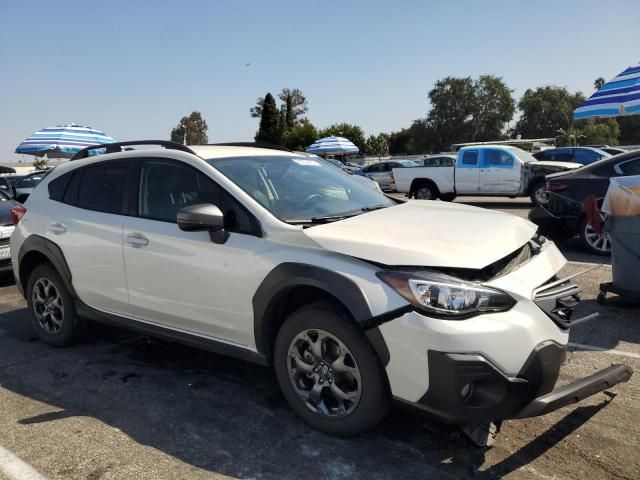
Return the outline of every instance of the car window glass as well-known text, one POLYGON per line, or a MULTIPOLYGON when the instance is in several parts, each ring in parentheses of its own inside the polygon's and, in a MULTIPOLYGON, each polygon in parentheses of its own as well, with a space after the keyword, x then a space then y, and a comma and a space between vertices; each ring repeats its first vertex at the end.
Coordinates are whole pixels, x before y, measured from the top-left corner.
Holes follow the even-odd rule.
POLYGON ((384 171, 384 164, 374 164, 376 165, 371 165, 368 170, 368 172, 380 172, 384 171))
POLYGON ((25 178, 15 185, 17 189, 18 188, 35 188, 40 182, 44 176, 45 175, 34 175, 25 178))
POLYGON ((125 195, 128 166, 126 162, 116 162, 110 161, 86 167, 82 169, 82 179, 79 186, 77 207, 85 209, 107 213, 122 214, 125 212, 125 195))
POLYGON ((477 163, 478 152, 476 151, 465 151, 463 155, 462 163, 466 165, 476 165, 477 163))
POLYGON ((173 161, 159 159, 144 161, 141 172, 139 195, 139 215, 150 219, 176 223, 178 211, 188 206, 201 203, 210 203, 215 205, 223 212, 225 219, 225 228, 234 232, 251 234, 256 231, 250 215, 234 198, 207 176, 193 168, 173 161))
POLYGON ((581 164, 586 165, 594 162, 600 159, 600 155, 593 151, 587 150, 576 149, 574 152, 574 161, 581 164))
POLYGON ((61 201, 63 197, 66 190, 68 184, 74 172, 70 172, 55 179, 51 181, 48 185, 49 196, 52 200, 61 201))
POLYGON ((513 165, 513 159, 510 154, 504 151, 500 150, 487 149, 485 152, 485 166, 495 166, 500 167, 513 165))
POLYGON ((72 172, 72 176, 68 186, 67 187, 61 202, 71 205, 77 205, 78 195, 79 190, 82 178, 82 170, 72 172))
POLYGON ((619 168, 622 173, 626 176, 633 175, 640 175, 640 158, 628 161, 619 164, 619 168))

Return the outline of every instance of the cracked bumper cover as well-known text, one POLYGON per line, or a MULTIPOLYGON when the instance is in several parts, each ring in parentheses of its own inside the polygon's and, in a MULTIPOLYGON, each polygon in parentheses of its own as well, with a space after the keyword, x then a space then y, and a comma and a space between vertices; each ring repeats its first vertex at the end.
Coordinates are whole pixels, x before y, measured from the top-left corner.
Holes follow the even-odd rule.
POLYGON ((534 350, 518 375, 513 377, 504 374, 489 359, 477 354, 459 354, 428 351, 430 385, 427 392, 415 405, 421 410, 450 423, 474 423, 540 416, 579 401, 629 379, 634 371, 628 365, 615 365, 594 374, 553 390, 566 355, 566 348, 554 342, 543 342, 534 350))

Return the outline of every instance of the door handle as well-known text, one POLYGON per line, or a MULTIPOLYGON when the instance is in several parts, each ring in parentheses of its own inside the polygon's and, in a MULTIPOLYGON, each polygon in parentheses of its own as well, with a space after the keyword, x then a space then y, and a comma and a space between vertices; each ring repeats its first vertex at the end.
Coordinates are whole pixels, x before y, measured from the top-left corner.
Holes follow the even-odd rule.
POLYGON ((60 235, 66 233, 67 229, 67 227, 63 224, 59 222, 53 222, 49 224, 48 230, 52 233, 58 235, 60 235))
POLYGON ((149 240, 144 236, 142 234, 136 233, 126 234, 126 242, 132 246, 138 248, 136 247, 146 246, 149 244, 149 240))

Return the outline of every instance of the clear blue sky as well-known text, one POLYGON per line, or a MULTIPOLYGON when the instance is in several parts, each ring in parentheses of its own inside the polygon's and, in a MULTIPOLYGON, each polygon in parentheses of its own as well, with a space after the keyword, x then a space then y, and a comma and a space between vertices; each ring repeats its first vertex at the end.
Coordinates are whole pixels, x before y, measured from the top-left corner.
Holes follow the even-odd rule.
POLYGON ((12 151, 21 140, 39 128, 73 122, 102 130, 119 140, 142 138, 166 138, 181 116, 199 109, 208 123, 210 142, 252 140, 258 121, 249 117, 249 109, 267 90, 275 94, 283 87, 300 88, 309 100, 309 118, 319 127, 342 121, 360 124, 367 134, 401 129, 428 112, 427 94, 436 80, 448 75, 463 76, 489 73, 502 76, 518 98, 526 88, 554 84, 591 94, 595 77, 609 78, 640 59, 640 4, 639 0, 581 1, 346 1, 323 0, 309 1, 176 0, 64 1, 0 0, 0 163, 18 158, 12 151))

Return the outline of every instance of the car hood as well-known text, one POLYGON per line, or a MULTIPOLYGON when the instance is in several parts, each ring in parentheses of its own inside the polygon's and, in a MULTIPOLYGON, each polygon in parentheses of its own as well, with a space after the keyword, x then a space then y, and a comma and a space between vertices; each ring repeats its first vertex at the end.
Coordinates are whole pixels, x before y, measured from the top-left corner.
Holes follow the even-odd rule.
POLYGON ((311 227, 304 230, 305 234, 324 248, 343 254, 391 266, 420 266, 480 269, 514 252, 533 237, 538 227, 526 220, 506 213, 459 204, 431 201, 415 200, 331 223, 311 227))

